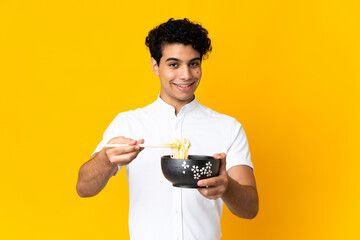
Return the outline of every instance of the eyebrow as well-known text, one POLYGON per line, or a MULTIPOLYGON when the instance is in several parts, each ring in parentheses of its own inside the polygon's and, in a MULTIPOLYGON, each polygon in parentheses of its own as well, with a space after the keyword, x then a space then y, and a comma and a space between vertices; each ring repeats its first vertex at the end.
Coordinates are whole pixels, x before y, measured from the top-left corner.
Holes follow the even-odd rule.
MULTIPOLYGON (((183 61, 177 58, 168 58, 168 60, 167 58, 165 62, 172 61, 177 61, 181 62, 183 61)), ((200 57, 196 57, 196 58, 191 59, 190 62, 198 60, 202 60, 201 59, 200 57)))

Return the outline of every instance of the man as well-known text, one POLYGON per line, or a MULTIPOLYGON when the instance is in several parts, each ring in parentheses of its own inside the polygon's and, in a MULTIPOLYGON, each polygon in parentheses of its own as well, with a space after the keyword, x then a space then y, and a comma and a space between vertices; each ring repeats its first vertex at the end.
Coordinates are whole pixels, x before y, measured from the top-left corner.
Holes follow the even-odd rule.
POLYGON ((191 22, 187 19, 179 20, 169 19, 169 20, 150 31, 145 43, 150 48, 152 71, 160 78, 161 84, 160 94, 157 100, 146 107, 119 114, 105 131, 103 139, 96 149, 90 160, 81 167, 76 190, 81 197, 88 197, 96 195, 104 188, 108 181, 121 167, 125 166, 128 180, 130 201, 129 218, 130 239, 165 239, 201 239, 210 240, 221 239, 220 220, 224 201, 232 213, 240 217, 250 219, 256 216, 258 209, 258 198, 247 139, 241 124, 231 117, 216 112, 200 104, 195 97, 194 93, 200 82, 202 73, 201 66, 202 61, 212 49, 208 33, 202 26, 191 22), (188 138, 193 146, 189 150, 189 154, 198 155, 211 155, 222 160, 219 176, 199 181, 198 185, 207 188, 191 189, 173 187, 162 175, 160 163, 161 156, 169 154, 170 149, 141 149, 138 144, 144 143, 144 138, 149 143, 165 143, 175 138, 188 138), (127 143, 129 147, 101 148, 107 144, 127 143))

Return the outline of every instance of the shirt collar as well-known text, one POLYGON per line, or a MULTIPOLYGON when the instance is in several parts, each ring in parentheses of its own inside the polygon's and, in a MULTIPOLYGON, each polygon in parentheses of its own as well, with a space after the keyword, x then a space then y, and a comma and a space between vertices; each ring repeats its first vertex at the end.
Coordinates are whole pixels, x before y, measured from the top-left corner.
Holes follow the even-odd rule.
MULTIPOLYGON (((160 95, 158 95, 158 97, 156 101, 155 102, 156 106, 162 111, 165 112, 169 112, 172 114, 176 113, 175 112, 175 108, 171 105, 167 103, 162 99, 161 100, 160 95)), ((180 110, 178 114, 184 114, 189 112, 196 108, 199 104, 199 103, 196 98, 196 95, 193 100, 189 103, 183 106, 180 110)))

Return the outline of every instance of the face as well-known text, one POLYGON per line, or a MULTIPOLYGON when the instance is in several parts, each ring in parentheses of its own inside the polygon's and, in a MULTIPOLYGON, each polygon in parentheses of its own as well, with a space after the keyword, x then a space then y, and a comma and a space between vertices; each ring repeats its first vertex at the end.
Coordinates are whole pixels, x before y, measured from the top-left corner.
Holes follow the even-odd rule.
POLYGON ((163 48, 159 66, 154 58, 151 59, 152 68, 155 74, 160 77, 161 85, 160 98, 174 107, 178 113, 181 107, 190 102, 194 99, 194 93, 200 82, 202 72, 201 71, 201 62, 200 53, 194 49, 191 45, 175 44, 166 44, 163 48))

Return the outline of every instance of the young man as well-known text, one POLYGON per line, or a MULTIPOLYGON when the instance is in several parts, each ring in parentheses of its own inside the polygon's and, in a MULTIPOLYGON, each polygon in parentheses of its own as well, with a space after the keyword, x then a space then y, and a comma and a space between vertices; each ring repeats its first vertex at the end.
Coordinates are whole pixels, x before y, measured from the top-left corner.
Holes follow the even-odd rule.
POLYGON ((152 71, 160 78, 161 84, 160 94, 157 100, 146 107, 119 114, 105 131, 103 139, 96 149, 91 159, 80 168, 76 192, 82 197, 94 196, 104 188, 108 181, 124 165, 126 169, 130 193, 129 228, 131 239, 152 239, 156 240, 183 239, 197 239, 216 240, 221 238, 220 221, 224 201, 232 213, 240 217, 250 219, 256 216, 258 209, 258 198, 247 139, 241 124, 233 118, 216 112, 200 104, 195 97, 194 93, 200 82, 202 73, 201 66, 202 60, 212 49, 208 33, 201 25, 193 23, 186 19, 180 20, 171 19, 152 30, 146 38, 146 44, 150 50, 152 71), (188 154, 199 155, 212 155, 221 160, 220 176, 198 181, 198 185, 207 188, 187 189, 174 187, 164 177, 161 171, 160 160, 161 156, 169 154, 170 149, 142 149, 137 145, 146 141, 150 143, 165 143, 175 138, 189 138, 192 145, 188 154), (130 147, 101 148, 108 143, 127 143, 130 147))

